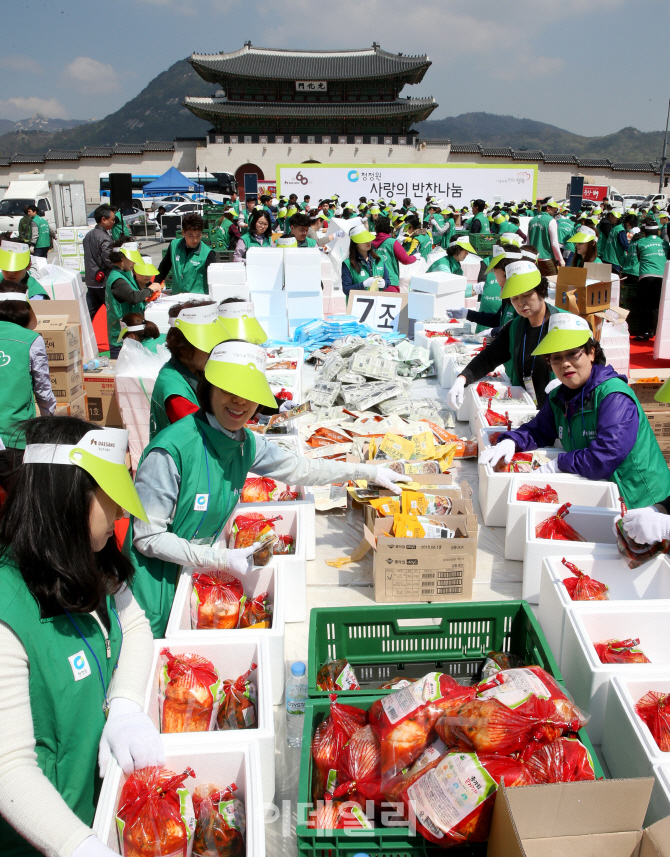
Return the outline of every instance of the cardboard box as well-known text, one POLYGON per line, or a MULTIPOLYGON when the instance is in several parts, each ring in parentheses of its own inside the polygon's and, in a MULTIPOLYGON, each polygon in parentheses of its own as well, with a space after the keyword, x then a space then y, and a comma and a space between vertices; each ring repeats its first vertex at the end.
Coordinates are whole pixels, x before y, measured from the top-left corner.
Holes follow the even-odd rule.
POLYGON ((643 405, 643 410, 651 426, 653 433, 658 441, 670 439, 670 410, 666 409, 664 410, 659 408, 655 405, 651 406, 643 405))
POLYGON ((561 783, 505 788, 504 784, 497 790, 486 857, 670 857, 670 818, 666 818, 646 828, 642 827, 654 780, 649 778, 561 783))
POLYGON ((40 316, 35 330, 40 333, 45 343, 48 360, 50 367, 67 367, 81 360, 81 340, 79 326, 70 324, 67 316, 40 316))
MULTIPOLYGON (((472 500, 468 499, 456 498, 452 500, 452 515, 476 515, 472 500)), ((372 533, 374 530, 374 524, 377 518, 384 518, 375 508, 368 504, 364 504, 363 509, 364 524, 372 533)), ((389 496, 391 492, 380 491, 380 496, 389 496)), ((428 494, 429 490, 424 493, 428 494)), ((433 518, 436 516, 429 516, 433 518)))
POLYGON ((96 373, 86 373, 84 377, 84 385, 88 403, 88 419, 103 426, 123 428, 123 424, 115 393, 114 365, 107 370, 96 373))
MULTIPOLYGON (((83 291, 77 300, 67 300, 53 299, 49 301, 34 301, 31 305, 39 323, 43 319, 47 319, 55 317, 67 317, 68 324, 79 327, 82 352, 84 362, 98 356, 97 345, 90 318, 86 305, 85 293, 83 291)), ((51 288, 46 288, 48 293, 51 288)))
POLYGON ((648 409, 657 411, 666 410, 670 410, 670 403, 657 402, 654 396, 658 392, 665 382, 670 376, 670 368, 656 367, 647 369, 631 369, 629 375, 629 384, 645 411, 648 409), (658 381, 649 380, 647 379, 658 378, 658 381))
POLYGON ((75 416, 81 419, 87 420, 89 419, 87 398, 85 394, 83 394, 69 403, 57 403, 55 414, 57 416, 75 416))
MULTIPOLYGON (((602 334, 603 319, 601 313, 585 313, 580 316, 586 321, 587 321, 591 329, 593 338, 596 342, 600 342, 602 334)), ((569 311, 574 312, 574 309, 569 311)))
MULTIPOLYGON (((587 279, 588 274, 586 268, 576 268, 565 266, 560 268, 556 277, 556 306, 579 315, 589 314, 606 310, 611 305, 611 272, 607 280, 587 279)), ((603 277, 608 275, 603 271, 603 277)))
POLYGON ((49 372, 53 392, 57 402, 70 403, 84 394, 84 384, 81 359, 77 362, 67 367, 49 366, 49 372))

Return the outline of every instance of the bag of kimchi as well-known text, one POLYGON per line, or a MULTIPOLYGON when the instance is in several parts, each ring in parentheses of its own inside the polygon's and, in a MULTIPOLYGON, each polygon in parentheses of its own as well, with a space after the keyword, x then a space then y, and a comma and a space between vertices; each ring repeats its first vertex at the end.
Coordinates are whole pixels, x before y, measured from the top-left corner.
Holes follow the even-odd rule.
POLYGON ((591 754, 578 738, 566 736, 538 748, 530 756, 522 755, 526 759, 526 763, 535 783, 539 784, 595 780, 595 770, 591 754))
POLYGON ((134 771, 127 779, 122 789, 116 815, 121 857, 191 857, 195 820, 191 796, 183 784, 188 777, 196 777, 191 767, 178 775, 164 768, 150 767, 134 771))
POLYGON ((285 491, 281 493, 277 499, 280 501, 292 501, 301 499, 301 494, 296 491, 285 490, 285 491))
POLYGON ((491 679, 494 675, 503 670, 522 668, 526 666, 525 662, 519 657, 512 653, 498 652, 492 651, 487 653, 487 657, 483 665, 479 684, 486 682, 491 679))
POLYGON ((594 643, 594 647, 601 662, 607 664, 650 663, 651 662, 638 647, 640 643, 639 639, 615 640, 610 640, 594 643))
POLYGON ((218 729, 222 731, 257 728, 257 715, 256 711, 257 697, 256 686, 254 682, 249 681, 249 677, 252 671, 258 666, 253 662, 251 668, 241 676, 234 680, 223 680, 223 698, 219 708, 217 719, 218 729))
POLYGON ((559 508, 556 514, 539 523, 536 527, 536 537, 544 539, 576 541, 587 541, 566 522, 565 518, 569 512, 570 503, 566 503, 559 508))
POLYGON ((663 693, 650 691, 637 702, 635 710, 648 727, 660 750, 664 752, 670 752, 670 693, 663 693))
POLYGON ((244 503, 259 502, 267 502, 273 499, 274 494, 277 488, 277 484, 273 479, 264 477, 247 477, 240 495, 240 502, 244 503))
POLYGON ((276 520, 282 520, 282 516, 276 516, 272 518, 266 518, 262 513, 256 512, 249 512, 237 516, 234 520, 229 539, 228 548, 233 549, 248 547, 259 541, 260 537, 266 533, 275 531, 272 525, 276 520))
POLYGON ((173 655, 167 647, 159 653, 167 659, 159 678, 159 701, 161 733, 204 732, 213 730, 220 703, 221 681, 217 671, 211 661, 199 655, 188 653, 173 655))
POLYGON ((361 689, 354 671, 349 662, 345 659, 340 659, 328 662, 322 665, 317 674, 316 684, 318 689, 322 691, 359 690, 361 689))
POLYGON ((565 558, 562 558, 562 562, 572 573, 575 577, 568 577, 563 580, 564 585, 570 597, 574 601, 586 601, 609 600, 608 591, 608 586, 594 579, 587 575, 576 566, 565 558))
POLYGON ((520 452, 513 455, 510 463, 505 463, 504 458, 499 460, 494 469, 498 472, 530 472, 534 454, 531 452, 520 452))
POLYGON ((284 555, 293 554, 295 551, 295 539, 289 534, 278 535, 277 540, 273 547, 273 555, 284 555))
POLYGON ((517 501, 546 503, 553 504, 558 504, 559 500, 557 492, 548 485, 544 488, 534 485, 521 485, 517 492, 517 501))
POLYGON ((330 794, 326 794, 325 799, 316 801, 316 810, 310 812, 307 828, 323 830, 348 829, 372 829, 371 824, 360 805, 352 801, 334 800, 330 794))
POLYGON ((489 426, 505 426, 509 429, 511 429, 511 421, 507 412, 504 415, 492 410, 491 405, 492 400, 489 399, 487 410, 486 409, 484 416, 489 426))
POLYGON ((330 714, 317 726, 312 741, 312 756, 315 764, 314 769, 313 796, 314 801, 321 800, 327 792, 332 794, 337 784, 337 772, 340 754, 344 746, 358 729, 365 725, 367 720, 367 711, 337 702, 337 695, 330 694, 330 714))
POLYGON ((245 857, 246 819, 245 807, 242 801, 234 796, 237 787, 234 783, 223 790, 212 784, 203 785, 196 788, 193 795, 193 803, 196 821, 196 825, 193 846, 193 855, 200 857, 245 857))
POLYGON ((238 627, 241 609, 246 601, 242 584, 237 578, 225 571, 210 569, 207 574, 194 572, 190 604, 191 622, 192 629, 233 629, 238 627))
POLYGON ((338 784, 333 793, 333 798, 345 798, 359 803, 362 807, 366 807, 366 801, 373 801, 380 809, 384 799, 381 790, 381 752, 380 743, 369 724, 358 729, 344 746, 338 760, 337 778, 338 784))
POLYGON ((489 399, 498 397, 499 392, 490 382, 482 381, 477 384, 476 390, 479 397, 489 399))
POLYGON ((272 626, 272 607, 268 604, 269 592, 264 592, 253 598, 246 600, 240 620, 239 628, 268 628, 272 626))

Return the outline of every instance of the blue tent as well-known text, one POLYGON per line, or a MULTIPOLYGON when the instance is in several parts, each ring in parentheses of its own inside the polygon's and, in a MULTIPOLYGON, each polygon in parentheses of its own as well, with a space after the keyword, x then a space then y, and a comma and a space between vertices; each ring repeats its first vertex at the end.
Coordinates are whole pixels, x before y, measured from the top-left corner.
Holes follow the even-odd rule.
POLYGON ((143 187, 143 194, 147 196, 161 196, 176 193, 202 193, 204 189, 203 185, 187 178, 178 170, 172 166, 166 173, 143 187))

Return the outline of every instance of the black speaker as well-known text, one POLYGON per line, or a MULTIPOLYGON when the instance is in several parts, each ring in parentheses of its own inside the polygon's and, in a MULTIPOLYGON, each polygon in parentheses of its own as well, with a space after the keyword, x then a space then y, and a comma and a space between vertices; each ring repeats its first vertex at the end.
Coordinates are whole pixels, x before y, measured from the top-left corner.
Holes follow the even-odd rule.
POLYGON ((121 210, 132 207, 132 175, 129 173, 110 173, 109 177, 110 195, 110 204, 115 207, 121 210))

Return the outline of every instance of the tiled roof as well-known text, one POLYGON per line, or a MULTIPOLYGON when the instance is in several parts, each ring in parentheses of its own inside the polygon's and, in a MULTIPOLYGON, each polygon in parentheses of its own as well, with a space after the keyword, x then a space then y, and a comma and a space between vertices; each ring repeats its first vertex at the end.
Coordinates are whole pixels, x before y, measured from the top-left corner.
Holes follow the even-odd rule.
POLYGON ((451 151, 454 154, 479 154, 482 148, 477 144, 452 144, 451 151))
POLYGON ((286 118, 285 117, 327 118, 410 115, 416 115, 416 121, 420 121, 428 115, 438 106, 433 98, 399 99, 389 102, 340 103, 318 102, 253 102, 231 101, 209 97, 186 97, 183 105, 202 118, 214 116, 242 116, 286 118))
POLYGON ((81 155, 80 150, 65 150, 51 149, 44 155, 44 160, 79 160, 81 155))
POLYGON ((174 142, 170 141, 147 141, 144 145, 144 152, 169 152, 174 151, 174 142))
POLYGON ((200 76, 213 83, 225 76, 288 80, 343 80, 381 78, 392 76, 407 76, 409 83, 418 83, 431 63, 427 55, 405 56, 384 51, 377 45, 362 50, 314 51, 281 50, 255 47, 248 42, 240 50, 228 53, 212 54, 192 54, 189 61, 200 76))
POLYGON ((18 153, 13 155, 11 159, 11 164, 18 163, 44 163, 44 156, 37 154, 24 154, 18 153))
POLYGON ((110 157, 114 151, 114 146, 93 146, 91 147, 85 147, 81 153, 81 157, 110 157))
POLYGON ((648 172, 655 172, 654 164, 650 162, 616 162, 611 165, 612 171, 625 171, 648 172))
POLYGON ((512 155, 514 160, 523 161, 544 161, 544 155, 542 151, 536 150, 523 151, 519 150, 513 150, 512 155))
POLYGON ((544 162, 550 164, 577 164, 577 157, 573 154, 566 155, 562 154, 544 154, 544 162))
POLYGON ((578 156, 577 160, 580 167, 588 167, 592 168, 601 167, 609 168, 611 165, 610 159, 598 158, 579 158, 578 156))
POLYGON ((483 157, 505 157, 512 158, 512 149, 508 147, 481 147, 481 153, 483 157))
POLYGON ((119 144, 117 143, 114 148, 113 154, 143 154, 144 150, 144 144, 119 144))
POLYGON ((9 166, 11 162, 11 158, 9 157, 0 157, 0 166, 9 166))

